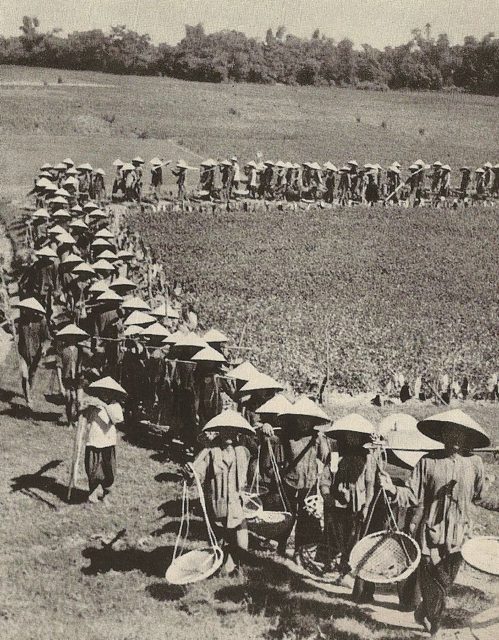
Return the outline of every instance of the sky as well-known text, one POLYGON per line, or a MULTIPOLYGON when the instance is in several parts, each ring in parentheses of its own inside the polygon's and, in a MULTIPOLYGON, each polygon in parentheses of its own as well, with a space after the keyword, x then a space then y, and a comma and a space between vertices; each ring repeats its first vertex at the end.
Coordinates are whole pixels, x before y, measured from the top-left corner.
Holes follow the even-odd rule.
POLYGON ((0 34, 5 36, 18 35, 23 15, 39 17, 42 31, 59 26, 64 33, 99 28, 107 31, 111 25, 123 24, 141 33, 148 33, 155 43, 164 42, 175 44, 183 37, 185 24, 203 23, 206 31, 211 32, 223 29, 236 29, 254 37, 263 38, 268 27, 275 31, 279 25, 285 25, 288 32, 301 37, 309 37, 316 28, 338 41, 347 36, 358 46, 365 43, 381 48, 388 45, 397 45, 408 41, 413 27, 423 28, 428 21, 432 26, 432 35, 446 32, 452 43, 461 42, 466 34, 481 37, 492 30, 499 36, 499 0, 0 0, 0 34))

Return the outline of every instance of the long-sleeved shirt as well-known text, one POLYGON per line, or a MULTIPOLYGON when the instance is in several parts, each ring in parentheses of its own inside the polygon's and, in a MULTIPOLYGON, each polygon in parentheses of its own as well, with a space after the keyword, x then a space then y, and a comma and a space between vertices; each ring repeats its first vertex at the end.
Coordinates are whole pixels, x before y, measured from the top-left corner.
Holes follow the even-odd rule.
POLYGON ((396 487, 396 502, 402 507, 417 506, 413 524, 410 528, 410 533, 415 536, 420 544, 422 553, 437 560, 451 553, 459 551, 465 540, 472 530, 472 520, 471 507, 473 502, 481 499, 484 482, 484 471, 483 462, 480 457, 475 455, 465 456, 457 455, 447 456, 439 451, 422 458, 415 467, 409 480, 404 487, 396 487))
POLYGON ((205 485, 206 492, 215 520, 220 521, 228 528, 238 527, 244 519, 241 496, 241 491, 246 487, 250 454, 245 447, 237 445, 225 448, 215 447, 206 448, 200 453, 193 463, 193 467, 199 478, 201 485, 205 485))
POLYGON ((91 446, 97 448, 103 448, 116 445, 117 438, 116 425, 124 420, 123 412, 119 403, 113 403, 106 405, 102 403, 89 406, 82 412, 82 417, 85 422, 87 430, 87 446, 91 446))

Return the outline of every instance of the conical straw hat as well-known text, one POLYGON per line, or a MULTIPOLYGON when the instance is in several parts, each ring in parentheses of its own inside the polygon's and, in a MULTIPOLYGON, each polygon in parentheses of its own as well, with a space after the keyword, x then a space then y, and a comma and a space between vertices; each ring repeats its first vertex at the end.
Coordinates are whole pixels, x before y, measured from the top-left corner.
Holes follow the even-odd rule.
POLYGON ((144 337, 165 338, 171 334, 169 332, 164 326, 157 322, 155 322, 150 325, 144 330, 142 334, 144 337))
POLYGON ((103 238, 107 239, 114 238, 114 234, 107 228, 105 227, 96 232, 95 237, 96 238, 103 238))
POLYGON ((126 277, 118 277, 117 279, 110 283, 109 288, 117 290, 132 290, 137 288, 137 285, 126 277))
POLYGON ((104 259, 99 259, 91 266, 93 267, 95 271, 107 272, 111 272, 114 271, 114 267, 111 263, 104 259))
POLYGON ((179 348, 183 347, 203 349, 209 345, 199 336, 195 332, 190 332, 183 335, 180 339, 175 342, 175 347, 179 348))
POLYGON ((211 329, 204 334, 203 338, 208 344, 223 343, 229 342, 227 336, 218 330, 216 329, 211 329))
POLYGON ((207 346, 192 356, 191 360, 198 362, 202 361, 203 362, 223 363, 227 361, 224 356, 219 352, 214 349, 210 346, 207 346))
POLYGON ((203 429, 203 431, 216 430, 226 428, 233 428, 248 432, 254 432, 254 428, 250 424, 243 416, 235 411, 228 409, 213 418, 207 423, 203 429))
POLYGON ((378 432, 385 437, 390 432, 401 432, 408 431, 410 432, 416 430, 417 426, 417 420, 412 416, 402 413, 394 413, 387 416, 381 420, 378 426, 378 432))
POLYGON ((116 393, 118 395, 127 395, 127 393, 123 387, 116 381, 112 377, 108 376, 91 383, 88 388, 88 392, 108 391, 116 393))
POLYGON ((442 442, 443 435, 446 431, 455 430, 460 431, 465 438, 465 448, 472 449, 486 447, 490 446, 490 438, 486 432, 475 420, 459 409, 447 411, 437 414, 419 422, 417 425, 419 431, 430 438, 442 442))
POLYGON ((318 425, 331 422, 331 418, 323 411, 321 407, 306 396, 303 396, 279 415, 279 418, 285 420, 288 418, 305 418, 309 419, 318 425))
POLYGON ((88 333, 80 328, 75 324, 70 324, 65 327, 56 333, 55 337, 58 338, 69 339, 73 339, 76 341, 81 341, 85 340, 90 337, 88 333))
POLYGON ((284 413, 288 409, 293 406, 291 402, 282 394, 278 394, 263 404, 255 410, 255 413, 262 415, 263 414, 276 416, 284 413))
POLYGON ((334 438, 336 435, 347 432, 362 434, 368 439, 374 432, 374 427, 372 423, 361 415, 355 413, 351 413, 335 421, 332 426, 324 430, 324 433, 329 436, 334 438))
POLYGON ((145 301, 141 298, 137 296, 133 296, 125 298, 122 308, 126 310, 133 310, 150 312, 150 305, 145 301))
POLYGON ((163 341, 163 344, 167 344, 174 345, 176 344, 178 340, 179 340, 186 335, 182 331, 178 330, 173 333, 169 336, 163 341))
POLYGON ((226 375, 229 377, 237 380, 246 382, 250 380, 254 376, 260 373, 250 362, 246 361, 236 367, 226 375))
POLYGON ((241 388, 241 393, 248 393, 263 390, 282 390, 283 386, 270 376, 262 373, 257 373, 256 375, 252 376, 248 382, 241 388))
POLYGON ((125 326, 137 325, 142 326, 147 326, 154 323, 156 320, 154 317, 148 314, 141 311, 135 310, 130 315, 124 322, 125 326))
POLYGON ((36 251, 35 254, 38 257, 43 257, 56 259, 58 256, 56 252, 48 246, 46 246, 41 249, 36 251))
POLYGON ((131 337, 140 335, 145 331, 144 327, 137 325, 130 325, 125 328, 123 335, 127 337, 131 337))
POLYGON ((15 305, 11 305, 21 309, 30 310, 43 314, 47 313, 45 309, 34 297, 30 297, 23 300, 19 300, 15 305))

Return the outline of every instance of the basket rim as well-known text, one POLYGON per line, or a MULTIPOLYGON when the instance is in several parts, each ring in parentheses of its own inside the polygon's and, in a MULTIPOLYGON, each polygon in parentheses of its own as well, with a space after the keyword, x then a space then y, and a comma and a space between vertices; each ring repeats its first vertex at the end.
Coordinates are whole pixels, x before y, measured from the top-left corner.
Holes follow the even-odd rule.
POLYGON ((499 571, 490 571, 483 567, 479 566, 472 562, 468 555, 467 550, 479 541, 487 541, 492 540, 499 543, 499 536, 475 536, 467 540, 466 540, 461 549, 461 554, 465 562, 469 565, 475 570, 484 573, 488 575, 499 576, 499 571))
MULTIPOLYGON (((420 546, 415 539, 406 533, 401 531, 386 529, 368 534, 359 540, 353 548, 350 554, 349 563, 352 569, 352 574, 375 584, 388 584, 401 581, 405 579, 412 574, 419 564, 421 557, 421 551, 420 546), (362 576, 362 568, 358 569, 351 560, 355 550, 361 542, 369 538, 377 538, 396 537, 398 536, 404 538, 410 541, 417 553, 415 558, 403 572, 397 576, 385 577, 379 577, 375 576, 375 580, 371 574, 368 578, 362 576)), ((359 558, 357 565, 361 562, 359 558)))
POLYGON ((195 549, 191 549, 185 553, 172 560, 165 574, 165 578, 170 584, 181 585, 192 584, 203 580, 211 576, 219 569, 222 564, 224 555, 223 550, 219 547, 210 547, 200 547, 195 549), (173 578, 171 569, 175 569, 175 562, 187 556, 193 552, 204 552, 210 552, 214 558, 213 564, 210 566, 209 571, 207 571, 202 574, 198 575, 193 579, 176 580, 171 578, 173 578))

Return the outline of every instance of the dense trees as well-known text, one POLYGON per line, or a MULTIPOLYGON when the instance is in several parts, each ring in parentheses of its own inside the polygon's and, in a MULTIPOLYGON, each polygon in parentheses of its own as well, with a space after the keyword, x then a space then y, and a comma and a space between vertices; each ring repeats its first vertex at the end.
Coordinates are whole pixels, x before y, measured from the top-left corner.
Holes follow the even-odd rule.
POLYGON ((476 93, 499 95, 499 40, 492 32, 479 41, 472 36, 466 37, 463 44, 451 45, 446 34, 439 34, 436 39, 431 36, 431 24, 426 24, 423 30, 414 28, 410 42, 396 47, 386 47, 382 52, 365 43, 357 50, 348 38, 336 43, 316 29, 309 40, 287 33, 283 25, 274 32, 270 28, 262 41, 236 31, 223 31, 207 34, 201 24, 186 27, 185 37, 175 46, 164 44, 154 45, 148 35, 142 35, 121 25, 112 27, 108 34, 99 29, 71 33, 63 39, 57 29, 43 33, 36 17, 24 16, 20 37, 0 38, 0 64, 21 64, 62 68, 95 70, 121 74, 164 75, 190 80, 213 82, 241 82, 344 86, 378 89, 440 90, 446 88, 455 88, 476 93))

